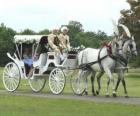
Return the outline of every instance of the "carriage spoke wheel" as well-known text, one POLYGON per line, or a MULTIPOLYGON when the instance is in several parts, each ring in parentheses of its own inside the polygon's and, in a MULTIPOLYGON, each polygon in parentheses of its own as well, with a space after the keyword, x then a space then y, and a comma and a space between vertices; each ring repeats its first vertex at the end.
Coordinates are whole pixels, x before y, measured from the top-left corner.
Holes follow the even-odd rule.
POLYGON ((39 78, 41 77, 35 77, 34 75, 34 71, 31 77, 29 77, 29 84, 33 92, 40 92, 44 87, 46 83, 46 78, 44 77, 39 78))
POLYGON ((49 84, 50 90, 51 90, 53 94, 60 94, 63 90, 65 86, 65 82, 66 82, 65 76, 63 72, 60 68, 56 68, 52 70, 49 76, 49 84))
POLYGON ((3 71, 3 82, 4 86, 6 89, 7 90, 11 92, 15 91, 18 87, 20 83, 21 76, 19 68, 14 62, 9 62, 11 63, 8 63, 5 67, 3 71))
POLYGON ((82 95, 85 91, 85 78, 83 78, 84 71, 82 71, 82 72, 74 74, 71 76, 71 86, 74 93, 74 94, 78 95, 82 95))

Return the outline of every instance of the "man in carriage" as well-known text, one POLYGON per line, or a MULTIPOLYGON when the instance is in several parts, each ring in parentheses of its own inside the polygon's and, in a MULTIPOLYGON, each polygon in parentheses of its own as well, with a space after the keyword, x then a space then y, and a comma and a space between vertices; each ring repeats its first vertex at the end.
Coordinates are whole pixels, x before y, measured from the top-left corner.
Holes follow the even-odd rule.
POLYGON ((71 50, 70 49, 69 36, 67 35, 68 29, 67 27, 62 27, 61 30, 62 34, 61 32, 59 36, 58 33, 58 29, 54 28, 56 29, 53 29, 52 33, 48 35, 48 42, 50 47, 52 51, 54 51, 59 54, 59 55, 61 62, 63 61, 65 56, 64 57, 64 52, 67 51, 71 50))
POLYGON ((54 51, 58 53, 60 53, 59 45, 60 47, 59 43, 60 44, 58 36, 58 29, 56 28, 55 27, 52 31, 52 33, 48 35, 48 42, 50 47, 52 51, 54 51))
POLYGON ((70 46, 69 37, 67 33, 68 33, 69 29, 65 26, 61 28, 61 32, 59 36, 59 39, 61 43, 63 50, 65 50, 69 51, 70 50, 70 46))

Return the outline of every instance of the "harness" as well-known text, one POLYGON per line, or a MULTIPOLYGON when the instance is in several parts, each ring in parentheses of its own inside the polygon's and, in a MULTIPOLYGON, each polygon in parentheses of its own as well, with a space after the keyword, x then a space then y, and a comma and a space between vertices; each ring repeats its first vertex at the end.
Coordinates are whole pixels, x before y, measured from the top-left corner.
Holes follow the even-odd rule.
MULTIPOLYGON (((82 64, 79 66, 79 68, 84 70, 91 69, 91 65, 93 65, 97 63, 99 63, 99 66, 102 71, 104 71, 104 69, 101 63, 101 61, 109 56, 108 54, 101 58, 100 56, 101 50, 102 52, 103 47, 99 50, 98 59, 98 60, 93 62, 82 64)), ((85 54, 82 54, 82 61, 83 59, 83 55, 85 54)))
MULTIPOLYGON (((118 57, 113 55, 112 54, 112 48, 113 47, 109 46, 109 50, 107 46, 103 46, 106 47, 107 49, 107 55, 106 55, 102 57, 100 57, 101 52, 103 48, 103 47, 99 50, 98 56, 98 60, 93 62, 82 64, 79 66, 79 68, 84 70, 91 69, 91 66, 97 63, 98 63, 100 68, 103 73, 104 69, 101 63, 101 61, 108 57, 112 58, 112 59, 117 62, 115 64, 118 62, 124 66, 126 67, 128 63, 127 60, 122 57, 123 56, 118 55, 118 57)), ((81 62, 83 60, 84 52, 82 55, 82 59, 81 62)))

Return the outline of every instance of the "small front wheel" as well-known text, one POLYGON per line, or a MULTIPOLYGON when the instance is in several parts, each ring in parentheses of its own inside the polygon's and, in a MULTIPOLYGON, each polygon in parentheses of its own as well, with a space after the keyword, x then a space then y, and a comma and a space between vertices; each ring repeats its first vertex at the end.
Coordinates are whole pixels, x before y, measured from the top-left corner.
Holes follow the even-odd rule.
POLYGON ((33 92, 37 92, 35 93, 42 91, 42 90, 45 86, 46 82, 46 77, 40 77, 42 76, 38 77, 34 76, 34 70, 33 73, 31 77, 29 77, 29 84, 33 92))

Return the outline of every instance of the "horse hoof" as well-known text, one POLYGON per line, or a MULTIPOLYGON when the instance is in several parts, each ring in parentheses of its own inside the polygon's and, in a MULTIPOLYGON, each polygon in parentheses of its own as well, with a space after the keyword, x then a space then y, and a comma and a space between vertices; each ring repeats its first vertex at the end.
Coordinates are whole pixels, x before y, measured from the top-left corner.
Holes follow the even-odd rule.
POLYGON ((96 91, 96 94, 99 95, 99 91, 96 91))
POLYGON ((107 95, 106 95, 107 98, 111 96, 107 95))
POLYGON ((88 92, 85 91, 85 95, 88 95, 88 92))
POLYGON ((91 95, 96 96, 96 94, 94 93, 91 95))
POLYGON ((113 93, 113 97, 117 97, 116 93, 113 93))

